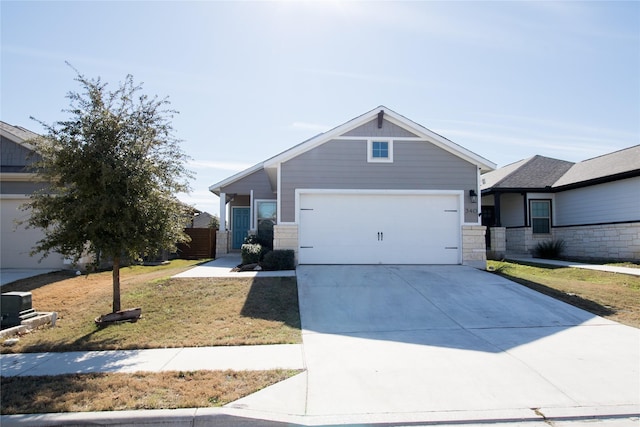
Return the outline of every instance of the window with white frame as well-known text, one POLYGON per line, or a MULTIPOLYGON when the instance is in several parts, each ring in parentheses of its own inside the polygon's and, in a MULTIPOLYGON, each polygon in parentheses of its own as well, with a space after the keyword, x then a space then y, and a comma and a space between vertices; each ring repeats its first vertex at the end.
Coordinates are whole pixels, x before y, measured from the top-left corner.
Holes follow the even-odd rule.
POLYGON ((367 146, 367 158, 368 162, 393 162, 393 141, 384 139, 369 139, 367 146))
POLYGON ((532 232, 534 234, 549 234, 551 231, 551 200, 530 200, 530 213, 532 232))

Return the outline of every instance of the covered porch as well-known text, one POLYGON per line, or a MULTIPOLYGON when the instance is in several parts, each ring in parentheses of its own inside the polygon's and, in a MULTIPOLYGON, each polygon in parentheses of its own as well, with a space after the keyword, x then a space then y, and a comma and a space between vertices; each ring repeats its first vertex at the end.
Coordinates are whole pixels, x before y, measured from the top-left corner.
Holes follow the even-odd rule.
POLYGON ((277 204, 277 186, 274 178, 273 182, 261 164, 212 186, 208 189, 219 197, 220 209, 220 225, 217 235, 216 250, 219 255, 240 250, 245 238, 250 235, 254 235, 267 246, 273 247, 273 230, 278 221, 277 204))

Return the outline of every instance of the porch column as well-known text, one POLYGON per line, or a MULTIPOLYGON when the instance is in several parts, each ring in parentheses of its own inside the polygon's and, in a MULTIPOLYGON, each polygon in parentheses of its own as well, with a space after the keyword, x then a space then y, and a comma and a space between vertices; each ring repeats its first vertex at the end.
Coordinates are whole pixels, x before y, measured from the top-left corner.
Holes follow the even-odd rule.
POLYGON ((462 225, 462 264, 471 266, 480 269, 486 269, 486 246, 485 237, 486 227, 484 226, 472 225, 462 225))
POLYGON ((227 227, 226 226, 226 193, 220 192, 220 204, 219 211, 220 209, 219 218, 219 224, 220 222, 219 229, 221 231, 226 231, 227 227))
POLYGON ((216 257, 225 254, 229 253, 229 234, 227 230, 226 223, 226 193, 220 192, 220 200, 219 229, 216 234, 216 257))
POLYGON ((254 215, 254 192, 252 188, 250 191, 250 233, 256 235, 257 233, 257 224, 255 224, 254 219, 257 215, 254 215))

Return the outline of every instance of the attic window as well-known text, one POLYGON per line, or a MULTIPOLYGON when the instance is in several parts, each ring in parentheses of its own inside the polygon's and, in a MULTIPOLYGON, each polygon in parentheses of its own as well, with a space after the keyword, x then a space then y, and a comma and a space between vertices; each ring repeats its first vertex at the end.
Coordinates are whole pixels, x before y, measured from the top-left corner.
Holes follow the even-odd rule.
POLYGON ((372 139, 368 140, 367 149, 368 156, 367 158, 368 162, 385 162, 389 163, 393 162, 393 140, 388 140, 372 139))

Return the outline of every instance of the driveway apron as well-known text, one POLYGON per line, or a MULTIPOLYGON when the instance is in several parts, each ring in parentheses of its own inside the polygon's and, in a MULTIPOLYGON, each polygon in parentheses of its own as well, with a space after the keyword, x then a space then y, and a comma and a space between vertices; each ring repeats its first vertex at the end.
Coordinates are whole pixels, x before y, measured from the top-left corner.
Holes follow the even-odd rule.
POLYGON ((298 266, 297 273, 307 380, 306 400, 303 411, 306 415, 377 414, 455 411, 553 410, 565 413, 616 413, 617 408, 640 407, 640 331, 596 316, 533 291, 493 274, 463 266, 298 266))

